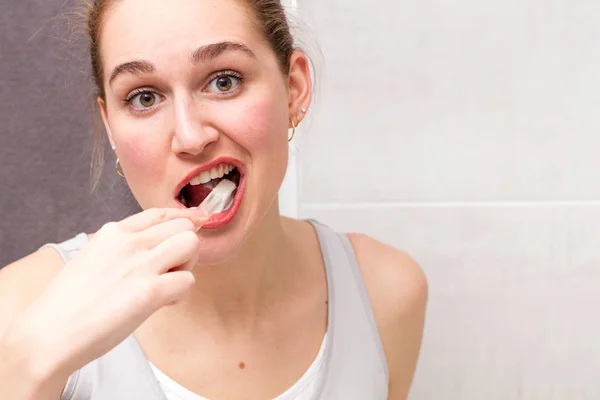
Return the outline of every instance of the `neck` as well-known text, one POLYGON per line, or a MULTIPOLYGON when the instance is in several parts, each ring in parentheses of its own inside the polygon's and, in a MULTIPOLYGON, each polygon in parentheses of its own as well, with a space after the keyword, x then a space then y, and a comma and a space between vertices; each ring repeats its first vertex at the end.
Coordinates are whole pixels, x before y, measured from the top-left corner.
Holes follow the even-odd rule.
POLYGON ((192 292, 182 305, 193 315, 202 316, 202 320, 213 319, 216 324, 232 328, 251 327, 259 318, 261 313, 269 310, 285 290, 290 279, 295 279, 291 275, 295 269, 291 267, 290 256, 297 252, 291 236, 286 230, 279 212, 276 201, 259 225, 250 234, 242 248, 234 257, 224 264, 211 266, 198 266, 194 271, 196 283, 192 292))

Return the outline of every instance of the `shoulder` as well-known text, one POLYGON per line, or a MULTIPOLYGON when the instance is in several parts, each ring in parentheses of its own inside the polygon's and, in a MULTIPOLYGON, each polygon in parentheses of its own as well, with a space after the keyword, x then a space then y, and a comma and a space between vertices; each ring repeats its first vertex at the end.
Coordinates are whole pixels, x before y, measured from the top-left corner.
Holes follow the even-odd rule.
POLYGON ((64 263, 59 254, 53 248, 47 247, 35 252, 1 269, 0 270, 0 336, 16 316, 26 308, 38 297, 48 284, 61 268, 64 263))
POLYGON ((425 274, 416 261, 403 252, 365 235, 359 234, 348 234, 356 255, 357 260, 373 309, 385 352, 390 374, 390 398, 406 398, 414 373, 421 345, 428 294, 428 284, 425 274))
POLYGON ((428 287, 426 276, 415 260, 405 253, 377 240, 365 235, 353 233, 348 235, 353 247, 368 292, 376 312, 379 316, 380 323, 384 326, 393 323, 407 313, 412 312, 414 308, 422 308, 427 299, 428 287))

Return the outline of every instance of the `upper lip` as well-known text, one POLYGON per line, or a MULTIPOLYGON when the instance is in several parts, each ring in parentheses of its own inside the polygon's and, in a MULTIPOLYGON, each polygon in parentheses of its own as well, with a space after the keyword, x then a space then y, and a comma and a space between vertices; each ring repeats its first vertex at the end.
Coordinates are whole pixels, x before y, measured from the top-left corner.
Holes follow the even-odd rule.
POLYGON ((236 167, 240 174, 244 176, 245 172, 244 164, 239 160, 231 157, 223 156, 214 159, 189 171, 177 186, 175 190, 174 197, 178 197, 182 189, 195 177, 202 172, 209 170, 216 166, 220 164, 230 164, 236 167))

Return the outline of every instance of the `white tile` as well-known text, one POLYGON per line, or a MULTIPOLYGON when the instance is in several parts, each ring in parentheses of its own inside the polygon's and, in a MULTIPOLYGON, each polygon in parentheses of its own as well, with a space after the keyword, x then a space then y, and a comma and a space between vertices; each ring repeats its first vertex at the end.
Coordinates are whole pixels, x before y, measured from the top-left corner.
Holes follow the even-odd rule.
POLYGON ((543 0, 484 2, 473 0, 458 3, 439 0, 416 2, 381 1, 374 5, 348 0, 302 0, 298 8, 324 53, 321 100, 312 124, 302 131, 302 199, 312 202, 392 201, 581 200, 600 199, 600 119, 598 95, 600 91, 600 23, 600 1, 543 0))
POLYGON ((600 299, 600 208, 538 207, 484 207, 478 208, 426 207, 361 209, 302 209, 303 217, 317 219, 339 230, 364 232, 406 251, 419 262, 427 274, 430 285, 430 298, 423 349, 411 400, 502 400, 511 399, 538 400, 593 399, 600 398, 597 372, 600 368, 600 324, 596 321, 600 299))

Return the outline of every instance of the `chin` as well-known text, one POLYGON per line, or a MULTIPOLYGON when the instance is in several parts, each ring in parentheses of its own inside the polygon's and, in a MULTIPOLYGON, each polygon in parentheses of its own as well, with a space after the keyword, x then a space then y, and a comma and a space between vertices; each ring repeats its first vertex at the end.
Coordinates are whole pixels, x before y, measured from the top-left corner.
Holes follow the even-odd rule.
MULTIPOLYGON (((200 251, 198 265, 217 265, 227 263, 236 257, 246 247, 256 244, 256 240, 264 240, 260 237, 249 240, 252 236, 261 236, 263 232, 264 223, 273 216, 278 215, 278 200, 275 194, 272 199, 256 199, 254 202, 258 209, 249 209, 243 205, 239 209, 236 216, 226 224, 216 229, 206 229, 202 228, 198 233, 200 240, 200 251)), ((248 199, 252 198, 251 194, 248 199)))
POLYGON ((197 265, 202 266, 211 266, 224 264, 233 259, 241 250, 246 242, 247 235, 244 229, 235 229, 230 225, 228 229, 218 232, 215 230, 200 230, 198 234, 200 238, 200 244, 199 257, 197 265))

